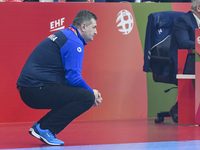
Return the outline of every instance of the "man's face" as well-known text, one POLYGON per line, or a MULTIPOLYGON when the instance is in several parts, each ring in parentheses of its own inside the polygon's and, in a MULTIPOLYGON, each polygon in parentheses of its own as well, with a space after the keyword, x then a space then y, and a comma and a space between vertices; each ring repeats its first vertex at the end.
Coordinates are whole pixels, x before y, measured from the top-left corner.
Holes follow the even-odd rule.
POLYGON ((90 21, 91 24, 87 25, 85 25, 85 27, 82 37, 83 35, 84 40, 87 42, 92 41, 94 36, 97 34, 97 30, 96 27, 97 29, 97 24, 95 19, 91 19, 91 23, 90 21))

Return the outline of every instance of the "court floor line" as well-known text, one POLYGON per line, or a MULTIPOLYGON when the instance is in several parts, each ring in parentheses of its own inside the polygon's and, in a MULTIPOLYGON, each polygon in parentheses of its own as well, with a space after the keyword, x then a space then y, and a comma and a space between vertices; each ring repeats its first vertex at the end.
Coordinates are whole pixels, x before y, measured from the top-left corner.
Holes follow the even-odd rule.
MULTIPOLYGON (((162 142, 158 142, 140 143, 136 143, 118 144, 111 144, 93 145, 75 146, 58 146, 44 147, 30 148, 26 148, 8 149, 4 149, 7 150, 191 150, 189 149, 195 150, 199 150, 200 148, 200 140, 194 140, 192 141, 176 141, 162 142)), ((1 150, 3 150, 2 148, 1 150)))

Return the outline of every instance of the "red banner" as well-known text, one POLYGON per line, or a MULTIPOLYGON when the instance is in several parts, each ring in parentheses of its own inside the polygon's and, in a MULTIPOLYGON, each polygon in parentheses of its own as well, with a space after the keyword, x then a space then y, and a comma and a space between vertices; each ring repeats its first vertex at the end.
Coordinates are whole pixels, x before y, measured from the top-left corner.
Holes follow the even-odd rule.
POLYGON ((116 3, 112 4, 98 3, 36 3, 0 3, 0 18, 1 22, 0 27, 0 39, 1 43, 0 58, 1 73, 0 78, 1 85, 0 86, 1 101, 0 110, 1 115, 0 122, 36 121, 45 111, 33 110, 25 105, 22 101, 16 88, 16 82, 23 66, 26 60, 35 47, 45 38, 56 31, 66 28, 70 25, 77 12, 83 9, 87 9, 93 12, 98 16, 97 25, 97 34, 94 38, 94 42, 89 42, 85 49, 85 53, 83 65, 83 77, 90 86, 97 89, 102 93, 103 103, 98 107, 93 108, 78 118, 81 120, 127 119, 142 118, 147 118, 147 106, 146 75, 142 72, 143 60, 143 53, 138 31, 131 3, 116 3))

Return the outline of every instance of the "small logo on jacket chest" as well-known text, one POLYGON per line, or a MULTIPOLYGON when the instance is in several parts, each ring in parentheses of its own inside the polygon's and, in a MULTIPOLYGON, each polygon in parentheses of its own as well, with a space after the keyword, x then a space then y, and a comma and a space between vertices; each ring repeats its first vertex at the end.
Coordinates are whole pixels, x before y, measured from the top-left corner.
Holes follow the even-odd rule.
POLYGON ((82 52, 82 48, 80 47, 78 47, 77 50, 78 52, 82 52))

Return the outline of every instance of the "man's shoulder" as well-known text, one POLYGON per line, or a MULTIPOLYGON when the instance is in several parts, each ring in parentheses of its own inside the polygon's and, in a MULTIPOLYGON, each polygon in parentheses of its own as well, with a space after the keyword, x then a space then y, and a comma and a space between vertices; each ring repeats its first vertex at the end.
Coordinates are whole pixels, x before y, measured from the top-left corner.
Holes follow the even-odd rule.
POLYGON ((67 29, 61 30, 61 31, 67 38, 69 43, 69 41, 70 41, 75 43, 83 45, 82 44, 82 43, 80 39, 78 37, 74 32, 67 28, 67 29))
POLYGON ((187 19, 193 17, 194 17, 193 14, 193 12, 191 11, 189 11, 182 16, 179 18, 187 19))
POLYGON ((188 24, 189 23, 190 25, 193 21, 194 20, 195 20, 193 13, 193 12, 190 11, 186 13, 178 18, 177 17, 176 24, 179 23, 177 24, 181 23, 185 23, 184 22, 188 24))

